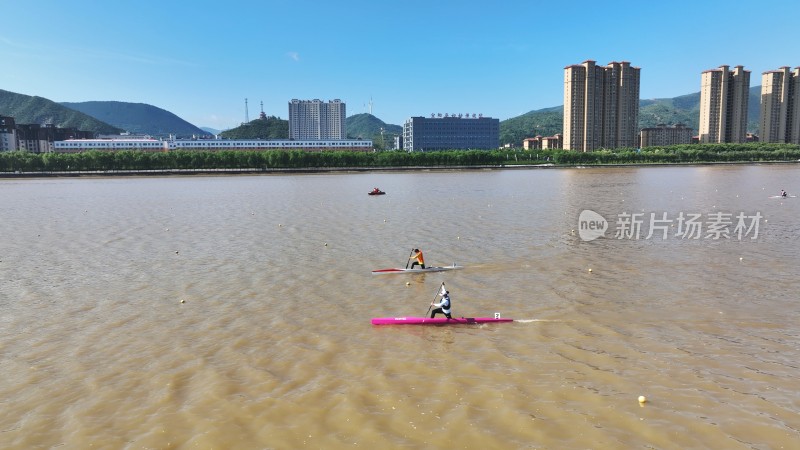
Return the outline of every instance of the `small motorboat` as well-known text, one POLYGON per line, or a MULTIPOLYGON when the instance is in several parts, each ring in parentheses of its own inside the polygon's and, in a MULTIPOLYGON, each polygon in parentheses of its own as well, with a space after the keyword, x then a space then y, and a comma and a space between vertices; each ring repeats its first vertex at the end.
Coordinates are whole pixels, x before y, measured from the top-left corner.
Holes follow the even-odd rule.
POLYGON ((385 192, 376 187, 371 191, 367 194, 370 195, 384 195, 385 193, 385 192))

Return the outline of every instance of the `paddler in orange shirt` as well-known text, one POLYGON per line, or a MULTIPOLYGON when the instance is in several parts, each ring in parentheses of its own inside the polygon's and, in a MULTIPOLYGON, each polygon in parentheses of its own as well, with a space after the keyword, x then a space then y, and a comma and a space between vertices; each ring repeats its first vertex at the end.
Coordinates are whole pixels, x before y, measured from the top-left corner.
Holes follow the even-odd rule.
POLYGON ((412 264, 411 265, 411 269, 415 269, 413 268, 417 265, 419 265, 421 269, 425 269, 425 266, 423 254, 419 249, 414 249, 413 253, 411 257, 409 257, 409 260, 413 260, 412 264))

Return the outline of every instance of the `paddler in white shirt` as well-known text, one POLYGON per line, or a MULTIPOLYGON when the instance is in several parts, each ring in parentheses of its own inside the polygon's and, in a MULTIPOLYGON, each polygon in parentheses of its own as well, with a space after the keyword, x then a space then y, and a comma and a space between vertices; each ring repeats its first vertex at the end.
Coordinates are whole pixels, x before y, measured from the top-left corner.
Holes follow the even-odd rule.
POLYGON ((437 313, 441 313, 445 315, 448 319, 452 318, 450 313, 451 311, 451 303, 449 295, 449 291, 443 289, 438 296, 441 296, 441 301, 438 303, 431 303, 431 306, 437 308, 432 310, 430 318, 434 318, 437 313))

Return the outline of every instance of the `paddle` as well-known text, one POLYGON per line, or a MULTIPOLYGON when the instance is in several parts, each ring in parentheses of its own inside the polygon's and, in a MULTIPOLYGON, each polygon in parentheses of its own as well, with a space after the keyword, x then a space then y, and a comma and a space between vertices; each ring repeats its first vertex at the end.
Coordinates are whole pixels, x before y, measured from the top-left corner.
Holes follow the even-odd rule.
MULTIPOLYGON (((435 301, 437 296, 438 296, 442 289, 445 283, 443 281, 440 286, 437 290, 437 292, 435 296, 434 297, 433 301, 435 301)), ((428 310, 426 313, 424 317, 428 317, 428 313, 430 312, 431 308, 434 305, 430 304, 428 310)))
POLYGON ((408 269, 408 264, 409 266, 411 256, 414 252, 414 249, 412 249, 407 260, 407 263, 405 268, 408 269))

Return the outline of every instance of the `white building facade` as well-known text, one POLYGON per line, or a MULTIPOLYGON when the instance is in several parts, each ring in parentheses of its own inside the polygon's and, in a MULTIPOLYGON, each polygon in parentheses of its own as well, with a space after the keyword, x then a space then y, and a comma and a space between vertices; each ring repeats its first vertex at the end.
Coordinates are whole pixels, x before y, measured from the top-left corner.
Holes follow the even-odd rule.
POLYGON ((185 150, 190 151, 223 151, 240 150, 244 151, 285 150, 312 151, 360 151, 365 152, 373 150, 373 140, 237 140, 215 139, 169 140, 145 139, 75 139, 75 140, 54 141, 54 151, 61 153, 74 153, 93 150, 106 151, 148 151, 152 152, 185 150))

